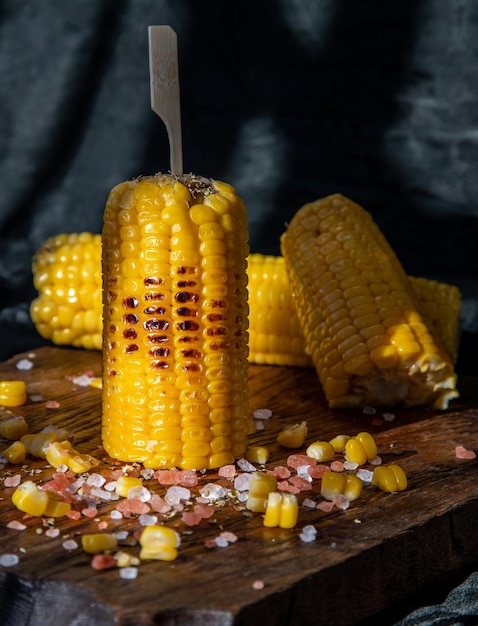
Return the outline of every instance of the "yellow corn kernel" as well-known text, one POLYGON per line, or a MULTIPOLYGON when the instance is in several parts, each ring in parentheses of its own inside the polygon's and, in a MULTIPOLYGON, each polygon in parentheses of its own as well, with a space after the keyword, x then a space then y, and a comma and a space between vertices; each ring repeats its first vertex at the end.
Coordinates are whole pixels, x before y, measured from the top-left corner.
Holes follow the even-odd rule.
POLYGON ((346 460, 359 465, 363 465, 368 461, 373 460, 377 455, 377 447, 373 436, 369 433, 365 432, 361 432, 354 437, 347 440, 344 449, 344 455, 346 460))
POLYGON ((246 504, 246 508, 254 512, 264 512, 266 507, 267 499, 269 494, 277 489, 277 480, 273 475, 262 472, 252 472, 251 479, 249 485, 248 496, 246 504))
POLYGON ((0 420, 0 436, 6 439, 13 441, 19 440, 22 437, 28 433, 28 426, 23 416, 10 416, 0 420))
POLYGON ((102 439, 109 456, 123 461, 140 462, 150 468, 208 469, 231 463, 245 454, 249 427, 248 384, 248 318, 246 265, 248 253, 247 217, 243 202, 229 185, 189 175, 176 177, 159 174, 122 183, 111 191, 104 211, 103 240, 104 297, 103 404, 102 439), (218 423, 228 426, 220 436, 216 432, 218 423))
POLYGON ((176 559, 178 554, 178 548, 180 544, 180 538, 177 532, 167 526, 151 525, 145 527, 141 534, 139 541, 141 546, 140 557, 141 560, 152 559, 167 561, 172 561, 176 559))
POLYGON ((44 515, 49 501, 49 494, 41 489, 32 481, 25 481, 16 488, 12 495, 12 503, 21 511, 36 517, 44 515))
POLYGON ((332 446, 334 449, 336 453, 341 453, 344 451, 345 445, 350 438, 350 436, 346 435, 337 435, 329 442, 332 446))
POLYGON ((294 494, 286 493, 282 494, 278 492, 271 492, 268 496, 266 503, 265 515, 264 516, 263 525, 267 527, 280 527, 284 529, 288 529, 292 528, 297 524, 298 514, 298 503, 297 498, 294 494))
POLYGON ((297 366, 312 366, 312 360, 305 350, 305 342, 293 301, 292 292, 289 287, 287 275, 283 257, 269 256, 258 254, 250 254, 248 261, 249 299, 249 362, 263 364, 297 366))
POLYGON ((327 500, 332 501, 334 497, 340 494, 345 496, 350 501, 356 500, 360 495, 362 491, 363 485, 362 481, 356 476, 342 473, 332 472, 327 472, 322 476, 321 485, 321 495, 327 500))
POLYGON ((277 442, 282 446, 288 448, 298 448, 303 445, 308 433, 308 430, 306 421, 302 422, 286 428, 279 433, 277 437, 277 442))
POLYGON ((44 242, 33 258, 32 265, 34 285, 38 292, 38 297, 34 299, 30 307, 30 315, 40 335, 59 345, 65 344, 88 349, 101 349, 102 341, 102 313, 101 240, 101 236, 85 232, 83 233, 61 234, 50 238, 44 242))
POLYGON ((443 409, 451 399, 458 397, 453 362, 439 339, 433 335, 410 282, 396 256, 370 215, 360 206, 338 193, 303 206, 290 222, 281 239, 281 246, 291 287, 296 297, 296 308, 310 353, 330 408, 350 408, 359 406, 430 405, 443 409))
POLYGON ((249 446, 246 452, 245 458, 251 463, 264 464, 268 462, 269 456, 269 451, 267 447, 263 446, 249 446))
POLYGON ((25 404, 27 398, 25 382, 20 380, 7 380, 5 381, 0 381, 0 405, 11 407, 16 407, 25 404))
POLYGON ((46 459, 46 451, 51 444, 55 442, 69 440, 72 436, 71 432, 64 428, 59 428, 53 425, 48 425, 38 433, 27 434, 21 437, 21 440, 25 447, 27 454, 40 458, 46 459))
POLYGON ((140 487, 144 484, 140 478, 131 476, 121 476, 117 478, 115 490, 116 494, 122 497, 128 497, 128 493, 131 488, 140 487))
POLYGON ((93 457, 87 454, 83 454, 74 449, 70 441, 57 441, 50 444, 46 450, 45 457, 49 464, 56 468, 61 465, 65 465, 72 471, 77 474, 84 473, 99 465, 99 461, 93 457))
POLYGON ((9 462, 13 464, 21 463, 25 460, 26 456, 26 452, 24 444, 20 441, 15 441, 3 451, 3 455, 7 460, 9 462))
POLYGON ((306 455, 320 462, 325 462, 333 460, 335 456, 335 450, 331 443, 324 441, 315 441, 307 447, 306 451, 306 455))
POLYGON ((62 500, 55 492, 47 490, 48 496, 49 496, 46 508, 45 507, 44 515, 48 517, 52 517, 56 518, 65 516, 71 509, 71 504, 68 502, 62 500))
POLYGON ((372 477, 372 484, 376 486, 383 491, 390 493, 406 490, 408 484, 407 477, 403 469, 398 464, 393 464, 388 466, 379 466, 374 469, 372 477))
POLYGON ((118 543, 116 535, 109 533, 94 533, 90 534, 84 534, 81 539, 82 543, 82 547, 84 551, 90 554, 98 554, 106 552, 110 553, 116 550, 118 543))

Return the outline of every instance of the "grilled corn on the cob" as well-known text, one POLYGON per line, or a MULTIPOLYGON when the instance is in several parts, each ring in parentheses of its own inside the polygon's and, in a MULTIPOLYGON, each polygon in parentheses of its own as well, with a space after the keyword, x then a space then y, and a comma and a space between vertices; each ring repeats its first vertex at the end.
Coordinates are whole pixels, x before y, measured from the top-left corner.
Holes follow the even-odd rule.
POLYGON ((406 275, 396 256, 370 215, 362 207, 341 195, 336 194, 305 205, 294 216, 281 239, 281 247, 292 289, 297 300, 297 310, 308 348, 330 407, 345 408, 367 405, 380 406, 432 404, 437 408, 446 408, 450 399, 457 397, 456 378, 451 358, 429 329, 414 292, 406 275))
POLYGON ((103 346, 103 442, 108 453, 119 460, 143 462, 148 468, 179 467, 185 469, 215 468, 231 462, 246 452, 249 422, 248 411, 248 314, 246 269, 248 252, 247 218, 243 202, 229 185, 195 176, 157 175, 120 183, 110 193, 104 213, 103 250, 104 341, 103 346))

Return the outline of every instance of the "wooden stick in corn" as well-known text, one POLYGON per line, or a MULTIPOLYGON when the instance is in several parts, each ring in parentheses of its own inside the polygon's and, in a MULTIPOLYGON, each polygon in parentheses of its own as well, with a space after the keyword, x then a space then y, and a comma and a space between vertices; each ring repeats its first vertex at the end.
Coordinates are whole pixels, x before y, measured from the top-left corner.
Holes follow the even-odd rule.
POLYGON ((103 242, 103 292, 104 296, 103 353, 103 442, 107 452, 118 460, 143 462, 146 467, 196 469, 215 468, 232 462, 246 452, 248 425, 248 330, 247 275, 248 238, 246 211, 243 203, 229 184, 189 175, 179 176, 158 174, 121 183, 111 191, 104 213, 103 242))
POLYGON ((357 204, 338 193, 305 205, 295 215, 281 238, 281 246, 307 346, 322 385, 327 400, 331 408, 347 408, 368 405, 384 407, 398 405, 431 405, 441 409, 446 408, 450 400, 458 396, 452 360, 428 326, 412 287, 396 256, 369 213, 357 204))

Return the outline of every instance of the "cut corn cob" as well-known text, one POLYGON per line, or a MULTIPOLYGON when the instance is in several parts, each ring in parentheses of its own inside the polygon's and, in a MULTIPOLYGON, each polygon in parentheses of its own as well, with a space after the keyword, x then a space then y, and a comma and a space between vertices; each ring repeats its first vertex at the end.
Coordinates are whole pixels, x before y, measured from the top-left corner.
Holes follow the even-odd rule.
POLYGON ((458 396, 452 360, 428 327, 410 283, 397 258, 367 211, 344 196, 336 194, 306 205, 297 212, 281 239, 281 246, 306 341, 330 408, 349 408, 358 406, 431 405, 441 409, 447 407, 450 400, 458 396))
POLYGON ((108 453, 119 460, 144 462, 145 467, 195 469, 215 468, 232 462, 246 452, 249 423, 248 394, 248 317, 246 268, 248 252, 247 218, 244 204, 229 185, 191 175, 178 177, 158 174, 118 184, 111 192, 104 213, 103 242, 104 312, 103 377, 103 443, 108 453))
POLYGON ((33 301, 30 308, 30 315, 40 335, 58 345, 69 345, 91 349, 101 349, 102 341, 102 302, 101 255, 101 236, 85 232, 84 233, 62 234, 48 239, 34 256, 32 264, 34 286, 40 294, 33 301))

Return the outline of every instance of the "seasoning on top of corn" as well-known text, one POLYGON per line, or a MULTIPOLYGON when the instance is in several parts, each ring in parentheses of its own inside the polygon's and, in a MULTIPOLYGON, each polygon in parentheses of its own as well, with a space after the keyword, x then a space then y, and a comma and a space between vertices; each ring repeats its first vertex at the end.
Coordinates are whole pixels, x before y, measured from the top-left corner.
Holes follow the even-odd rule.
POLYGON ((248 389, 248 332, 247 273, 248 240, 246 211, 243 202, 228 184, 191 175, 179 176, 159 174, 118 184, 110 193, 104 214, 103 239, 104 320, 103 379, 103 443, 109 455, 120 460, 142 462, 149 468, 207 469, 229 464, 246 453, 249 424, 248 389))
POLYGON ((450 400, 457 397, 456 380, 452 359, 430 329, 409 281, 395 254, 369 214, 362 207, 338 193, 303 206, 292 219, 281 239, 281 246, 306 342, 330 408, 348 408, 361 406, 430 405, 443 410, 450 400))

